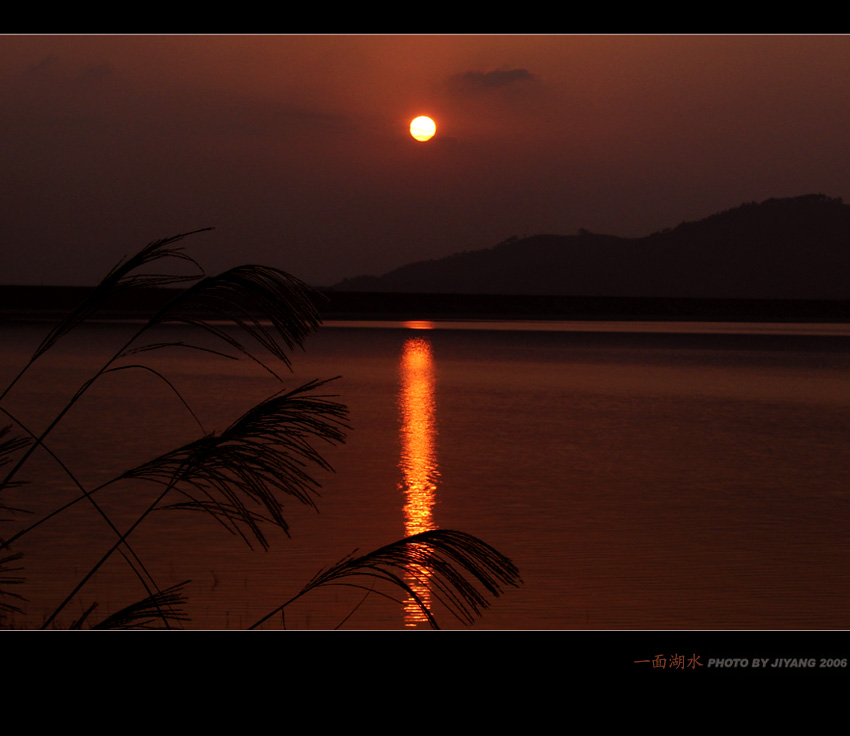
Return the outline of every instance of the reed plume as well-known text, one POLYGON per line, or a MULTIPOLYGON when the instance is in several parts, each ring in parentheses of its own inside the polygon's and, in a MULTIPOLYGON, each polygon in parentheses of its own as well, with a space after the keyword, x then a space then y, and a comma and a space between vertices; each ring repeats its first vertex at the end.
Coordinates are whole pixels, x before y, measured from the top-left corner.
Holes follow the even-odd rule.
POLYGON ((165 454, 124 473, 121 477, 151 480, 175 489, 187 497, 186 501, 167 505, 163 508, 206 511, 250 544, 241 527, 247 527, 262 547, 268 548, 268 542, 260 527, 259 521, 271 522, 289 535, 289 527, 284 517, 282 496, 288 496, 303 504, 315 507, 314 494, 320 485, 305 469, 312 466, 331 471, 330 466, 312 444, 316 438, 331 444, 343 443, 345 436, 347 408, 326 396, 311 394, 328 381, 313 381, 294 390, 269 398, 251 409, 220 434, 211 434, 165 454), (252 512, 251 505, 264 510, 265 516, 252 512))
POLYGON ((318 573, 298 594, 257 621, 251 628, 257 628, 297 599, 322 586, 347 585, 373 592, 374 588, 352 580, 362 579, 387 583, 411 597, 433 628, 440 628, 434 615, 410 583, 405 578, 416 580, 419 586, 428 586, 435 598, 462 623, 471 624, 490 604, 487 594, 495 597, 501 594, 505 585, 517 587, 522 583, 518 570, 512 561, 476 537, 459 531, 435 529, 408 537, 361 556, 356 556, 356 551, 326 570, 318 573))
MULTIPOLYGON (((184 581, 123 608, 97 623, 90 626, 94 630, 117 629, 139 629, 160 628, 158 623, 164 617, 174 625, 191 620, 184 612, 183 607, 188 600, 183 590, 190 581, 184 581)), ((76 620, 70 625, 69 629, 80 629, 98 606, 95 602, 76 620)))

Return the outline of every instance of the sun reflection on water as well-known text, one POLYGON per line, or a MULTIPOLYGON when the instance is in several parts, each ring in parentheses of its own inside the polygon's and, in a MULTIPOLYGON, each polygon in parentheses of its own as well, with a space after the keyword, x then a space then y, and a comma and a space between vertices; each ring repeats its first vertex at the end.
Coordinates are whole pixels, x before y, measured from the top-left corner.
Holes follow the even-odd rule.
MULTIPOLYGON (((404 495, 405 536, 409 536, 435 528, 432 513, 439 474, 436 458, 436 407, 434 366, 430 343, 425 337, 409 338, 404 344, 400 364, 401 385, 399 395, 402 481, 400 487, 404 495)), ((409 576, 405 580, 425 604, 430 607, 430 592, 426 584, 427 574, 424 569, 419 577, 409 576)), ((404 607, 404 626, 414 627, 427 620, 413 599, 408 599, 404 607)))

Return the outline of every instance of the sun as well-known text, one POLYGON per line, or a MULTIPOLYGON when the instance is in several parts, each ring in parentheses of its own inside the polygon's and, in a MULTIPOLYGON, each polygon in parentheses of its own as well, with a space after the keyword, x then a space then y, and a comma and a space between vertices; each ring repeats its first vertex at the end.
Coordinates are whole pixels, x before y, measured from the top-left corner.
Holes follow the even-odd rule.
POLYGON ((414 139, 424 142, 429 140, 435 135, 436 129, 436 124, 430 117, 424 116, 419 116, 412 120, 410 124, 410 133, 414 139))

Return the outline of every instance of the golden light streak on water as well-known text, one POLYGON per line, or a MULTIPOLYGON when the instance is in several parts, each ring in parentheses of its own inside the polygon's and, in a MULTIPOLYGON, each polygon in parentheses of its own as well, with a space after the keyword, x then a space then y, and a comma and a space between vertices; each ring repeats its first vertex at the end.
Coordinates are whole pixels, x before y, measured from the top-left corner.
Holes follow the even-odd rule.
MULTIPOLYGON (((400 487, 404 495, 405 536, 414 535, 434 528, 432 513, 439 474, 435 452, 436 429, 436 400, 434 366, 430 343, 425 337, 409 338, 404 344, 400 364, 401 385, 399 395, 401 452, 400 465, 402 472, 400 487)), ((413 627, 428 622, 413 598, 409 598, 404 607, 404 626, 413 627)), ((406 576, 405 580, 425 604, 430 606, 430 592, 425 582, 427 575, 423 569, 421 577, 406 576)))

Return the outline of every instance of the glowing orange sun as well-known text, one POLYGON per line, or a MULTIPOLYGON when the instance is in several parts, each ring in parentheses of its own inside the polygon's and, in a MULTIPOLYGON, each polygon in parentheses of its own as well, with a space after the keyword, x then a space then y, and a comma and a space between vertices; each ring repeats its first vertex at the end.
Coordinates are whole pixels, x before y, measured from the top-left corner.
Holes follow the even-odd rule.
POLYGON ((412 120, 410 124, 410 133, 413 138, 422 142, 430 140, 435 135, 436 129, 436 124, 432 119, 426 116, 419 116, 412 120))

